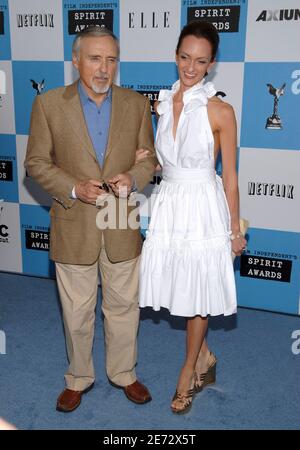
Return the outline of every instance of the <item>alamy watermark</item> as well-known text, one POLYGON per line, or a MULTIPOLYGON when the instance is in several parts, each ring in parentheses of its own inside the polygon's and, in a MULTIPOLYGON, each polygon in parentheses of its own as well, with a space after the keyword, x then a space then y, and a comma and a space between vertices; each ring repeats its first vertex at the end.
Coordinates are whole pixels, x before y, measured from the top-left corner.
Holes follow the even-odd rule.
POLYGON ((2 330, 0 330, 0 354, 6 354, 6 336, 4 331, 2 330))
POLYGON ((293 354, 295 355, 299 355, 300 353, 300 330, 294 330, 292 333, 291 338, 296 340, 292 343, 291 349, 293 354))
MULTIPOLYGON (((150 197, 140 193, 135 192, 128 196, 126 188, 121 188, 117 199, 113 193, 102 194, 97 198, 96 205, 99 209, 96 219, 96 225, 100 230, 111 229, 128 229, 135 230, 140 227, 140 210, 143 206, 143 216, 151 217, 153 211, 156 206, 157 193, 155 188, 150 197)), ((177 193, 168 192, 165 196, 167 196, 172 205, 173 198, 177 199, 177 193)), ((181 196, 181 200, 184 204, 190 194, 182 192, 181 196)))

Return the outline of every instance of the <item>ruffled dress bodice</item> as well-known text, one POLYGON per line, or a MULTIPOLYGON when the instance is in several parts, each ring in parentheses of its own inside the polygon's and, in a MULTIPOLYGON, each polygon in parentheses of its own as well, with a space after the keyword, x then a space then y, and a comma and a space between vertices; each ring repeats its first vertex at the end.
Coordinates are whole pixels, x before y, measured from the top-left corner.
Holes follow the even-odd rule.
POLYGON ((207 114, 207 107, 208 99, 215 95, 216 91, 212 83, 205 83, 201 82, 184 92, 183 99, 183 109, 180 116, 177 128, 175 141, 173 135, 173 98, 179 87, 179 80, 173 84, 172 90, 161 90, 159 94, 159 104, 157 109, 159 117, 156 139, 156 149, 161 166, 169 165, 174 167, 191 168, 214 168, 214 140, 207 114))

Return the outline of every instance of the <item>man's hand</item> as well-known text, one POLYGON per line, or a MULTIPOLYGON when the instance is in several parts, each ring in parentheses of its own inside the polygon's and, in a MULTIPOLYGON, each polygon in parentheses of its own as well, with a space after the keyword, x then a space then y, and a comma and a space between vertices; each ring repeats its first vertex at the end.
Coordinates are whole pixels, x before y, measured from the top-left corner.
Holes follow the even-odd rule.
POLYGON ((112 178, 108 180, 108 182, 113 191, 116 196, 126 198, 130 193, 132 189, 134 180, 132 176, 128 173, 121 173, 112 178))
POLYGON ((102 194, 106 194, 106 191, 101 189, 100 186, 101 186, 101 182, 94 180, 89 180, 85 181, 82 181, 76 184, 75 187, 75 193, 77 198, 86 203, 92 204, 95 205, 97 197, 102 194))

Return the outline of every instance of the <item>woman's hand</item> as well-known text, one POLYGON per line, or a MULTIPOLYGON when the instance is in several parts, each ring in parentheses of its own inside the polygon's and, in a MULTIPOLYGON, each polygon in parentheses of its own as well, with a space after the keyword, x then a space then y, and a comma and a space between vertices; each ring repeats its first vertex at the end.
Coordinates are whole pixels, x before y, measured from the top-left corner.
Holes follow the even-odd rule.
POLYGON ((136 152, 135 160, 135 164, 144 159, 148 157, 150 152, 149 151, 149 150, 141 148, 142 149, 137 149, 136 152))
POLYGON ((236 235, 231 235, 231 244, 233 253, 234 253, 238 256, 240 256, 244 250, 245 250, 247 245, 247 241, 241 233, 237 233, 236 235))
MULTIPOLYGON (((137 149, 136 152, 135 160, 135 164, 144 159, 148 157, 150 153, 149 150, 141 148, 142 149, 137 149)), ((161 166, 158 164, 155 169, 156 171, 160 171, 161 170, 161 166)))

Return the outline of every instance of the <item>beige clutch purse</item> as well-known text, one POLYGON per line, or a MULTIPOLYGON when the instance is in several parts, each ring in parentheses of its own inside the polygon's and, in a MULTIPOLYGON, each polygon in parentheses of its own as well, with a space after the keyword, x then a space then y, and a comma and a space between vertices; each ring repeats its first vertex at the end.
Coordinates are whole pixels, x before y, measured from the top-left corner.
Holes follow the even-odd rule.
MULTIPOLYGON (((246 219, 240 218, 240 230, 244 237, 248 229, 249 225, 249 221, 246 219)), ((233 251, 232 254, 232 260, 233 262, 236 256, 236 255, 233 251)))

